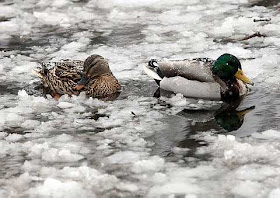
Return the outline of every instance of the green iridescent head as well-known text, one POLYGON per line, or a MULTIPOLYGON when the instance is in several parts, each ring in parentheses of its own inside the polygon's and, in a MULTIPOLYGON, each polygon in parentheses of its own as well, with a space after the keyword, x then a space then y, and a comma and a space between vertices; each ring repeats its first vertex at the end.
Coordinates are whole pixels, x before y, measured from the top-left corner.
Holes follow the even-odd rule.
POLYGON ((230 80, 236 78, 241 80, 245 83, 253 85, 251 84, 253 84, 249 78, 247 77, 246 76, 242 70, 240 60, 239 62, 238 58, 233 55, 225 53, 226 54, 221 55, 215 62, 213 67, 212 68, 212 73, 216 75, 223 80, 230 80))
POLYGON ((238 70, 239 69, 241 69, 241 64, 237 57, 233 56, 235 55, 227 54, 223 54, 216 60, 212 69, 213 74, 214 74, 221 78, 227 80, 232 78, 238 70))

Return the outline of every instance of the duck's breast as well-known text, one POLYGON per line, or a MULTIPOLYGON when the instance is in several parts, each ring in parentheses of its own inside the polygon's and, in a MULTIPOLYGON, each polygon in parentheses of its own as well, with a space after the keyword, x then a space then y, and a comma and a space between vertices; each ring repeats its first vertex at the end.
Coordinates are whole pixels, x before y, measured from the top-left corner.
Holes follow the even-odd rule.
POLYGON ((175 76, 177 77, 171 77, 169 78, 165 77, 160 83, 160 88, 165 89, 163 90, 171 91, 175 93, 180 93, 184 95, 185 97, 198 98, 212 100, 221 100, 221 92, 220 85, 216 82, 202 82, 193 80, 189 80, 180 76, 175 76))
POLYGON ((94 79, 90 82, 88 84, 85 88, 88 96, 97 97, 105 97, 111 94, 118 92, 120 92, 121 88, 121 86, 118 80, 112 75, 105 75, 94 79))

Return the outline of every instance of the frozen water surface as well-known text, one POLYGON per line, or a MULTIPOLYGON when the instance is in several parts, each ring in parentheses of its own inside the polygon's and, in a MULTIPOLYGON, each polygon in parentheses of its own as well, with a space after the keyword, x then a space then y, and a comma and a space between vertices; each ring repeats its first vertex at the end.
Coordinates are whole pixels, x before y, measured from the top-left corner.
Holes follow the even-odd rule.
POLYGON ((279 2, 275 0, 240 0, 236 1, 220 0, 161 1, 157 0, 25 0, 2 0, 0 8, 0 117, 0 197, 179 197, 195 198, 210 197, 261 197, 280 198, 280 138, 279 65, 280 29, 279 2), (185 99, 179 94, 172 97, 163 94, 160 98, 152 97, 158 94, 156 84, 141 71, 143 66, 150 58, 166 58, 175 59, 201 57, 216 58, 224 52, 232 53, 240 58, 244 69, 256 84, 236 111, 217 111, 222 105, 218 102, 185 99), (38 80, 30 71, 41 61, 59 60, 66 58, 83 60, 93 52, 108 58, 113 72, 123 85, 123 91, 119 98, 112 102, 105 102, 94 99, 86 99, 84 94, 70 98, 64 95, 58 102, 48 96, 45 98, 36 87, 38 80), (258 31, 265 36, 242 41, 241 39, 258 31), (252 106, 243 120, 240 111, 252 106), (258 19, 270 19, 262 21, 258 19))

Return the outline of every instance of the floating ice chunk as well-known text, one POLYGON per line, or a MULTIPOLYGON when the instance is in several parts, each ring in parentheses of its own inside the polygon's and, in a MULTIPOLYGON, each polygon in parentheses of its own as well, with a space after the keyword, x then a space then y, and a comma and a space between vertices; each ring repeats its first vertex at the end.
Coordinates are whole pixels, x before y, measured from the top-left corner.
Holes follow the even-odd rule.
POLYGON ((10 194, 8 191, 1 189, 0 192, 0 198, 5 198, 9 197, 9 193, 10 194))
POLYGON ((66 27, 70 25, 69 22, 69 18, 66 14, 59 12, 38 12, 36 11, 32 14, 41 22, 50 25, 59 25, 64 26, 66 27))
POLYGON ((25 90, 19 90, 18 93, 18 95, 20 99, 24 99, 28 98, 28 94, 27 93, 25 90))
POLYGON ((74 107, 74 104, 67 102, 59 102, 59 104, 57 106, 63 109, 70 108, 74 107))
POLYGON ((116 176, 107 174, 103 174, 97 170, 89 167, 87 166, 82 166, 77 168, 71 167, 66 167, 59 171, 58 176, 61 176, 65 178, 70 178, 77 181, 81 181, 88 184, 93 187, 98 191, 102 192, 107 190, 112 189, 119 183, 119 181, 116 176))
POLYGON ((257 197, 257 196, 262 190, 262 184, 258 183, 260 182, 250 181, 240 181, 237 185, 233 187, 232 192, 233 193, 240 196, 245 197, 257 197))
POLYGON ((166 174, 158 172, 157 172, 152 176, 151 180, 152 182, 158 185, 161 184, 166 183, 168 180, 168 176, 166 174))
POLYGON ((234 141, 235 140, 235 136, 231 135, 220 135, 219 133, 218 138, 220 140, 225 141, 229 140, 230 141, 234 141))
POLYGON ((176 95, 169 100, 173 107, 174 106, 186 106, 188 103, 186 99, 187 98, 184 98, 183 94, 179 93, 176 94, 176 95))
POLYGON ((28 190, 30 182, 32 181, 32 177, 28 174, 30 173, 23 173, 25 174, 21 174, 18 178, 14 179, 13 180, 13 187, 17 189, 19 191, 23 191, 28 190))
POLYGON ((11 126, 17 126, 22 125, 20 124, 24 121, 24 117, 19 115, 16 113, 8 113, 6 116, 6 123, 10 125, 11 126))
POLYGON ((40 157, 41 159, 42 152, 49 148, 49 144, 46 142, 42 144, 33 144, 30 142, 28 143, 30 144, 26 146, 30 147, 30 151, 29 156, 33 158, 36 157, 40 157))
POLYGON ((224 156, 225 160, 227 160, 231 159, 235 157, 235 155, 233 151, 234 150, 228 150, 224 152, 224 156))
POLYGON ((235 136, 231 135, 228 135, 226 136, 228 140, 233 141, 235 140, 235 136))
POLYGON ((186 181, 184 182, 175 182, 175 181, 166 184, 162 186, 155 186, 151 188, 148 194, 148 197, 159 197, 162 195, 170 195, 166 197, 172 197, 179 194, 183 194, 187 196, 198 193, 202 193, 202 189, 197 185, 186 181))
POLYGON ((280 139, 280 132, 275 130, 269 130, 265 131, 261 133, 254 133, 253 132, 252 137, 259 139, 272 139, 270 140, 280 139))
POLYGON ((188 152, 190 149, 188 148, 174 147, 173 149, 172 147, 172 152, 175 154, 182 155, 188 152))
POLYGON ((158 171, 162 169, 164 164, 164 159, 161 158, 157 156, 154 156, 148 160, 144 160, 138 161, 133 164, 132 170, 135 172, 139 173, 143 172, 147 172, 151 171, 154 172, 158 171))
POLYGON ((62 134, 58 136, 55 138, 55 141, 62 142, 71 142, 69 141, 73 140, 73 136, 66 134, 62 134))
POLYGON ((124 191, 134 192, 138 190, 138 186, 135 184, 131 183, 127 183, 121 182, 120 184, 115 187, 118 189, 124 191))
POLYGON ((24 128, 29 129, 33 129, 40 125, 41 122, 37 120, 25 120, 22 124, 21 126, 24 128))
POLYGON ((184 197, 186 198, 197 198, 197 195, 193 194, 189 194, 184 197))
POLYGON ((16 66, 15 65, 11 71, 11 74, 14 75, 18 75, 22 74, 27 73, 29 74, 32 69, 34 69, 37 65, 38 67, 37 63, 31 62, 23 61, 20 65, 16 66))
POLYGON ((85 112, 86 108, 85 107, 81 105, 75 104, 75 105, 72 109, 73 112, 78 112, 82 113, 85 112))
POLYGON ((158 18, 162 23, 166 24, 181 24, 179 23, 191 24, 196 23, 201 17, 201 15, 191 12, 193 13, 182 13, 178 10, 171 10, 167 11, 166 11, 159 15, 158 18))
POLYGON ((272 167, 269 165, 250 164, 246 165, 244 165, 239 168, 235 171, 235 177, 238 179, 243 180, 262 181, 266 180, 268 178, 273 177, 277 175, 279 175, 279 171, 280 169, 277 167, 272 167))
POLYGON ((32 161, 28 161, 26 160, 23 165, 22 168, 23 170, 27 172, 32 172, 30 171, 34 170, 32 171, 37 170, 41 169, 41 166, 37 164, 36 164, 32 161))
POLYGON ((67 181, 63 182, 53 178, 47 178, 42 185, 32 188, 28 190, 28 193, 30 197, 53 197, 62 198, 66 197, 70 198, 85 197, 95 197, 95 195, 91 192, 89 193, 85 190, 83 188, 80 183, 79 183, 75 181, 67 181))
POLYGON ((257 144, 257 145, 249 143, 248 142, 242 143, 236 140, 231 140, 227 138, 227 137, 223 135, 219 135, 218 138, 213 145, 213 149, 214 148, 213 152, 218 153, 222 156, 224 157, 224 161, 229 165, 238 164, 243 164, 257 162, 260 160, 264 162, 265 161, 269 162, 274 161, 275 156, 279 156, 279 151, 275 145, 271 144, 257 144))
POLYGON ((52 4, 53 7, 60 7, 58 8, 68 5, 70 2, 68 0, 54 0, 54 2, 52 4))
POLYGON ((70 43, 63 46, 62 48, 63 50, 72 51, 78 51, 82 49, 84 46, 85 48, 85 45, 89 42, 89 39, 87 39, 88 42, 83 43, 81 42, 76 42, 74 41, 70 43))
POLYGON ((1 22, 0 25, 0 32, 3 33, 15 32, 19 31, 19 24, 18 24, 14 21, 3 21, 5 22, 1 22))
POLYGON ((64 149, 60 150, 54 148, 50 148, 52 149, 46 150, 42 153, 42 159, 46 161, 53 162, 73 162, 78 161, 84 158, 82 155, 77 154, 73 153, 69 150, 64 149))
POLYGON ((6 132, 0 132, 0 139, 2 139, 8 136, 8 133, 6 132))
POLYGON ((5 141, 12 142, 16 142, 21 140, 25 137, 23 135, 17 134, 12 134, 8 135, 5 139, 7 140, 5 141))
POLYGON ((131 163, 139 160, 140 156, 136 153, 131 151, 122 151, 118 152, 108 157, 107 158, 108 161, 113 164, 120 164, 131 163))
POLYGON ((95 1, 97 0, 91 0, 88 4, 88 5, 92 4, 102 8, 107 8, 115 6, 124 7, 135 7, 148 6, 155 3, 159 2, 159 0, 105 0, 99 1, 101 0, 95 1))
POLYGON ((0 8, 0 17, 13 17, 20 13, 20 10, 17 9, 11 6, 6 6, 2 5, 0 8))
POLYGON ((161 37, 159 37, 159 36, 155 34, 150 34, 152 35, 147 35, 146 38, 147 41, 150 42, 154 43, 158 43, 162 41, 161 37))
POLYGON ((280 196, 280 188, 275 188, 277 189, 273 189, 269 194, 268 198, 279 198, 280 196))

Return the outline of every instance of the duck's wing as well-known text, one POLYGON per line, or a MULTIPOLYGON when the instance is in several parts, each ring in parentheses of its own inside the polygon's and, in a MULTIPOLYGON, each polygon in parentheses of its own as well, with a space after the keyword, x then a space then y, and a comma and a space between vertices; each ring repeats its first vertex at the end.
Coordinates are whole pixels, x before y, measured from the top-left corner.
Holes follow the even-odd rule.
POLYGON ((163 77, 170 77, 181 76, 187 79, 192 80, 196 80, 202 82, 215 82, 215 80, 212 74, 211 68, 214 64, 214 60, 207 58, 196 58, 196 59, 189 60, 191 59, 179 60, 157 60, 153 59, 149 61, 148 65, 144 66, 144 70, 146 73, 148 75, 156 80, 162 80, 163 77))
POLYGON ((185 78, 189 80, 196 80, 202 82, 215 82, 215 78, 214 80, 211 70, 212 65, 213 66, 214 62, 213 60, 205 58, 197 58, 199 59, 195 59, 189 60, 190 59, 182 60, 176 60, 172 61, 168 60, 164 61, 158 61, 158 66, 163 76, 167 77, 171 77, 180 76, 185 78))
POLYGON ((41 67, 36 70, 34 70, 37 75, 41 78, 43 82, 43 86, 50 89, 50 91, 54 93, 65 94, 73 95, 74 94, 76 95, 80 92, 76 90, 76 88, 77 82, 81 79, 82 75, 83 67, 83 61, 79 61, 61 60, 63 61, 53 62, 45 62, 41 63, 41 67))
POLYGON ((62 61, 54 62, 44 62, 40 63, 41 66, 34 70, 34 73, 43 79, 47 76, 49 75, 53 75, 62 80, 70 80, 77 81, 81 79, 81 74, 83 71, 83 65, 84 61, 74 60, 75 61, 65 60, 60 60, 62 61))
POLYGON ((62 80, 72 80, 75 82, 81 79, 81 74, 83 71, 83 65, 84 61, 78 61, 80 60, 72 61, 68 60, 64 60, 62 61, 57 62, 53 63, 55 64, 54 70, 55 68, 55 75, 62 80))

